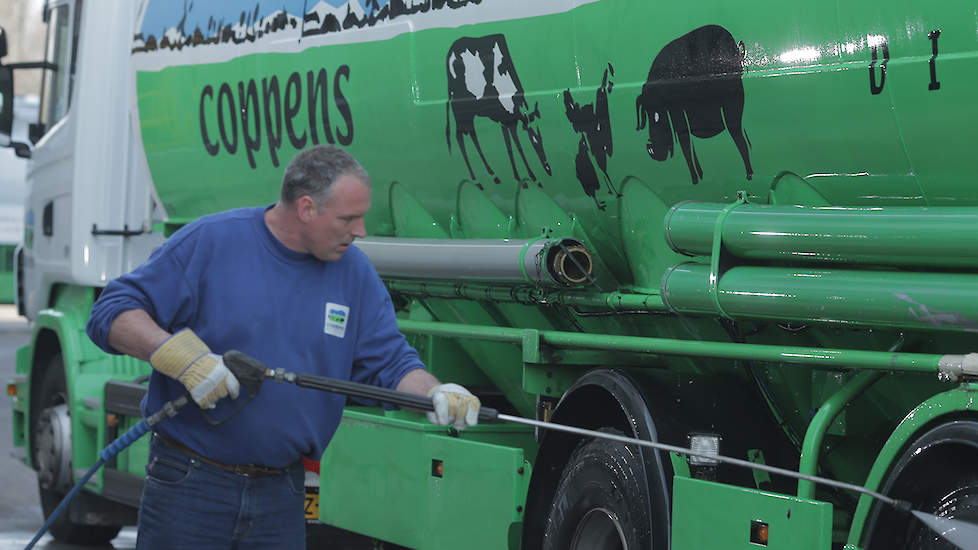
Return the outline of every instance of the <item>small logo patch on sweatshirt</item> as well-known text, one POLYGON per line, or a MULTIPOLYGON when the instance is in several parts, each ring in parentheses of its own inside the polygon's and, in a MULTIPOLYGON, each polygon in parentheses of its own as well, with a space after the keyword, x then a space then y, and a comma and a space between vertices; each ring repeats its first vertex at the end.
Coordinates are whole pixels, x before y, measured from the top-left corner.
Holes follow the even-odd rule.
POLYGON ((349 314, 349 307, 330 302, 325 306, 325 322, 324 333, 341 338, 345 336, 346 327, 349 314))

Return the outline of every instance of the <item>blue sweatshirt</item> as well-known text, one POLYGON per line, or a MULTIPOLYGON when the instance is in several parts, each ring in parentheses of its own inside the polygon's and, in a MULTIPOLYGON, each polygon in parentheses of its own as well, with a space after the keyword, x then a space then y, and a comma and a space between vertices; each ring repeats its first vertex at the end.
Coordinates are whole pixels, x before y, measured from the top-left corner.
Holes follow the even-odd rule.
MULTIPOLYGON (((351 246, 338 261, 322 262, 310 255, 290 251, 270 232, 264 221, 265 207, 232 210, 202 218, 178 230, 137 269, 108 283, 95 304, 86 328, 89 337, 106 352, 119 354, 107 342, 110 327, 120 313, 134 309, 144 310, 164 329, 172 333, 188 326, 217 354, 236 348, 269 366, 297 373, 308 373, 394 388, 408 371, 425 367, 397 329, 392 303, 384 285, 363 252, 351 246)), ((346 398, 334 394, 266 380, 257 397, 226 423, 212 427, 191 404, 176 416, 159 423, 155 429, 211 459, 230 464, 256 464, 282 468, 303 456, 318 460, 338 426, 346 398)), ((164 403, 185 393, 180 383, 154 370, 142 407, 144 416, 157 412, 164 403)), ((207 413, 216 418, 226 418, 246 398, 244 386, 238 400, 223 399, 207 413)))

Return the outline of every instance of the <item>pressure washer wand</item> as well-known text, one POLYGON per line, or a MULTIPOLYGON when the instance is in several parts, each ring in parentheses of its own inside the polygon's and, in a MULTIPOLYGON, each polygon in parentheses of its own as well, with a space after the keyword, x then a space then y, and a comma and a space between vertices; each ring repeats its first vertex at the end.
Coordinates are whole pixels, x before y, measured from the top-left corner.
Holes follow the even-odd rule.
MULTIPOLYGON (((266 373, 266 377, 281 382, 291 383, 301 387, 326 391, 343 395, 368 399, 379 402, 383 402, 421 411, 434 411, 434 406, 431 398, 423 396, 355 382, 336 379, 315 375, 286 372, 282 369, 269 369, 266 373)), ((478 417, 480 421, 490 421, 495 420, 500 416, 496 410, 488 407, 481 407, 478 417)))
MULTIPOLYGON (((631 444, 687 455, 704 457, 735 465, 769 472, 867 494, 908 513, 911 509, 908 502, 895 499, 857 485, 819 477, 772 466, 661 443, 622 436, 600 431, 592 430, 499 413, 496 409, 481 406, 479 414, 479 421, 502 421, 533 426, 539 428, 631 444)), ((353 382, 306 374, 298 374, 287 372, 281 369, 267 371, 266 376, 277 381, 292 383, 301 387, 322 390, 349 396, 365 398, 423 411, 433 411, 434 407, 430 398, 353 382)))
MULTIPOLYGON (((480 421, 502 421, 521 424, 584 436, 616 441, 684 455, 704 457, 741 467, 763 471, 868 495, 905 513, 911 513, 939 535, 963 550, 978 550, 978 526, 969 522, 941 517, 914 510, 909 502, 893 498, 861 486, 749 461, 657 442, 622 436, 614 434, 499 413, 496 409, 481 406, 478 417, 480 421)), ((347 396, 358 397, 423 411, 434 411, 432 399, 426 397, 354 382, 307 374, 297 374, 278 369, 265 369, 266 378, 294 384, 301 387, 327 391, 347 396)), ((265 368, 263 364, 248 356, 235 351, 231 351, 224 355, 228 364, 242 361, 250 363, 249 370, 265 368)))

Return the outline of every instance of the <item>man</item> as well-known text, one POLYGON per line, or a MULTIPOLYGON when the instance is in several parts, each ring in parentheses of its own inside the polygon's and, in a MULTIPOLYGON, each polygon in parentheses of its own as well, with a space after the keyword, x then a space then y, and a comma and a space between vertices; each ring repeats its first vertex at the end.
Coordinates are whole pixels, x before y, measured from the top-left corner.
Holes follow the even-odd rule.
POLYGON ((304 475, 299 457, 318 459, 338 426, 344 397, 283 384, 265 384, 256 398, 238 411, 239 384, 219 355, 235 348, 273 367, 356 381, 432 397, 437 411, 428 415, 431 422, 463 428, 476 423, 480 401, 459 385, 441 383, 429 373, 398 330, 389 295, 367 258, 352 242, 365 235, 364 217, 370 209, 370 177, 348 153, 331 146, 318 146, 298 154, 286 169, 279 202, 269 207, 238 209, 203 217, 176 232, 141 267, 111 282, 96 301, 86 330, 93 341, 108 353, 124 353, 150 362, 154 369, 142 411, 146 416, 187 391, 213 417, 230 419, 213 426, 199 412, 187 410, 159 424, 152 439, 139 520, 137 548, 302 548, 304 544, 304 475))

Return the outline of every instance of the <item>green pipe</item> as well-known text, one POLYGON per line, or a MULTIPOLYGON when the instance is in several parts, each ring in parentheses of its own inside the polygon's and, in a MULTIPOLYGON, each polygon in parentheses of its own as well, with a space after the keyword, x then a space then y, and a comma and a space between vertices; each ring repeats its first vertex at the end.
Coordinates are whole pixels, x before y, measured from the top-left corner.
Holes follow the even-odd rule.
POLYGON ((740 266, 724 271, 715 284, 715 300, 710 291, 711 274, 710 266, 688 262, 673 267, 663 276, 662 297, 668 308, 677 313, 721 316, 733 319, 769 319, 783 321, 817 322, 908 329, 970 331, 978 330, 978 300, 971 299, 978 291, 978 276, 964 273, 924 273, 740 266))
POLYGON ((528 338, 539 337, 539 343, 562 348, 620 351, 662 355, 708 357, 820 366, 824 368, 843 369, 859 368, 876 370, 933 373, 955 368, 961 356, 945 356, 934 354, 906 353, 814 348, 806 347, 699 341, 631 336, 587 334, 583 333, 483 326, 404 319, 398 319, 401 332, 425 334, 442 337, 479 339, 522 344, 528 338), (952 358, 947 365, 941 365, 941 358, 952 358))
MULTIPOLYGON (((820 450, 825 434, 838 415, 849 404, 883 376, 882 371, 862 371, 848 381, 845 385, 822 404, 810 423, 804 439, 799 467, 800 474, 816 475, 820 450)), ((815 486, 813 482, 805 480, 799 480, 798 487, 798 498, 813 499, 815 486)))
POLYGON ((720 231, 723 247, 735 257, 753 260, 805 261, 912 266, 978 267, 978 240, 973 238, 978 231, 978 207, 814 207, 744 204, 736 205, 724 215, 730 204, 697 202, 691 201, 674 205, 664 218, 666 239, 675 251, 688 255, 711 255, 716 225, 721 225, 720 231))
POLYGON ((397 319, 400 331, 407 334, 422 334, 440 337, 445 337, 503 342, 521 344, 527 330, 507 327, 498 327, 479 325, 470 325, 458 323, 448 323, 433 321, 426 321, 406 319, 397 319))
POLYGON ((436 282, 412 280, 386 279, 385 283, 389 291, 418 297, 457 298, 497 302, 514 302, 537 305, 558 305, 588 307, 603 311, 667 311, 659 294, 630 293, 626 292, 596 293, 584 293, 564 291, 555 291, 539 287, 524 286, 512 287, 486 285, 470 283, 436 282))

